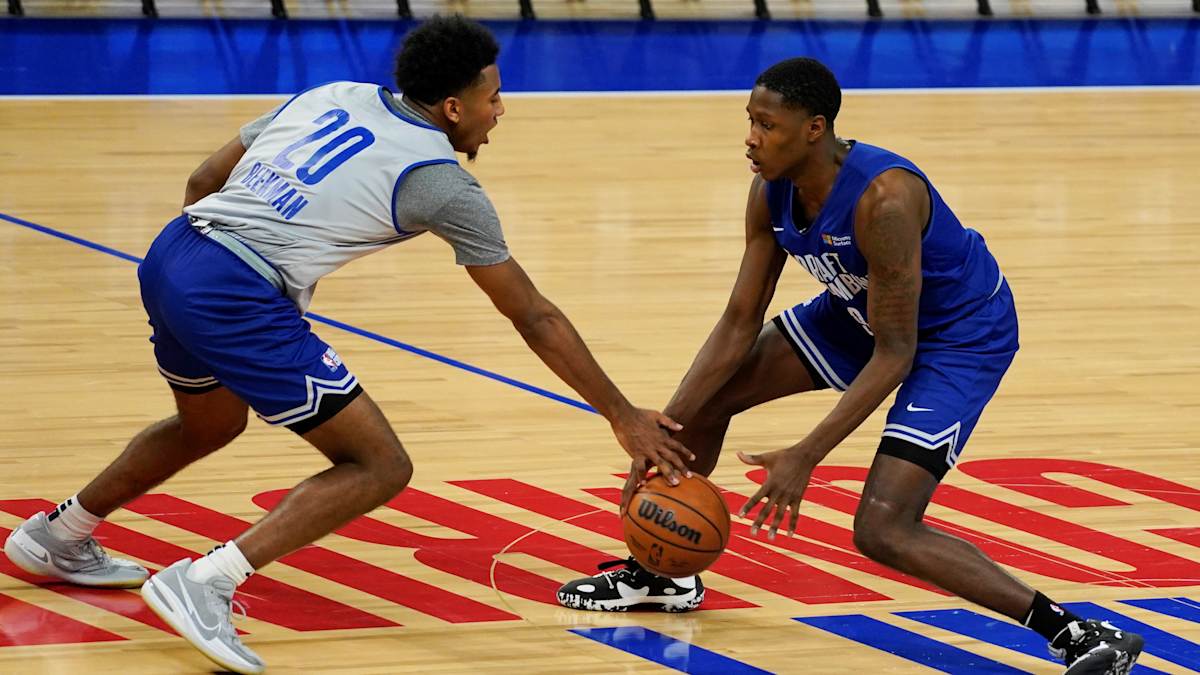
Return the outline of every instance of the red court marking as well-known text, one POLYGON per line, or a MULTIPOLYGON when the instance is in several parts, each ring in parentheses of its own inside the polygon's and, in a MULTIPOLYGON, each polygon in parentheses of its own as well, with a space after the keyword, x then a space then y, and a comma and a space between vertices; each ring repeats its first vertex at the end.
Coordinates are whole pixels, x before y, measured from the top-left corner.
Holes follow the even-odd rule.
MULTIPOLYGON (((798 601, 810 604, 884 600, 888 597, 756 544, 731 539, 728 549, 756 557, 752 560, 734 556, 721 556, 710 569, 714 572, 798 601)), ((582 528, 621 541, 623 534, 618 514, 607 511, 597 511, 593 506, 511 479, 455 481, 464 488, 582 528)), ((598 488, 585 490, 618 505, 620 500, 620 490, 615 488, 598 488)), ((726 606, 710 605, 710 595, 717 592, 708 587, 704 608, 715 609, 726 606)))
MULTIPOLYGON (((172 629, 148 608, 140 596, 140 592, 114 589, 89 588, 58 581, 50 581, 46 578, 27 573, 14 565, 7 557, 0 555, 0 573, 10 576, 89 605, 114 613, 165 632, 174 633, 172 629)), ((11 531, 5 528, 0 528, 0 540, 6 539, 11 531)))
MULTIPOLYGON (((261 575, 255 575, 239 588, 238 601, 245 605, 248 616, 273 624, 301 631, 378 627, 396 625, 387 620, 261 575)), ((184 558, 196 558, 198 553, 105 521, 96 531, 96 537, 105 548, 165 566, 184 558)), ((0 500, 0 510, 25 518, 39 511, 44 511, 54 507, 54 503, 39 499, 23 500, 0 500)), ((140 499, 128 507, 136 512, 140 499)), ((188 518, 186 508, 180 508, 182 518, 188 518)), ((188 505, 182 499, 177 504, 188 505)))
MULTIPOLYGON (((451 623, 515 620, 520 617, 448 591, 318 546, 309 545, 276 561, 294 567, 451 623)), ((227 541, 234 538, 250 526, 247 522, 165 494, 156 494, 143 497, 129 507, 153 518, 219 541, 227 541)), ((254 496, 255 503, 264 508, 273 508, 287 491, 275 490, 254 496)), ((393 626, 398 624, 375 617, 385 625, 393 626)), ((266 595, 269 600, 274 601, 274 595, 266 595)))
MULTIPOLYGON (((479 514, 483 517, 449 518, 444 515, 445 524, 478 537, 482 546, 478 564, 490 563, 490 556, 516 541, 508 551, 525 553, 587 575, 596 574, 598 562, 612 559, 612 554, 487 514, 479 514)), ((615 515, 596 513, 593 507, 515 480, 514 479, 454 481, 450 483, 484 495, 559 520, 571 519, 572 523, 622 541, 620 525, 615 515)), ((556 604, 556 591, 567 579, 553 579, 532 575, 534 584, 522 589, 516 583, 518 569, 505 565, 504 575, 497 565, 497 585, 506 584, 501 590, 549 604, 556 604)), ((754 607, 758 605, 724 593, 707 589, 702 610, 754 607)), ((443 505, 450 504, 459 509, 467 508, 430 495, 433 499, 405 504, 402 510, 434 521, 443 505)), ((453 549, 456 540, 431 540, 421 543, 424 547, 453 549)))
MULTIPOLYGON (((556 591, 564 580, 548 578, 493 559, 499 552, 524 553, 581 572, 594 573, 597 561, 611 557, 604 552, 530 528, 410 487, 388 503, 389 507, 464 533, 469 537, 434 537, 367 517, 359 518, 337 532, 342 535, 365 542, 414 550, 412 556, 429 567, 489 587, 493 585, 498 591, 550 605, 556 604, 556 591)), ((265 507, 271 503, 261 496, 255 500, 265 507)))
POLYGON ((1148 529, 1145 531, 1193 546, 1200 548, 1200 528, 1196 527, 1188 528, 1162 528, 1148 529))
MULTIPOLYGON (((750 559, 724 555, 710 568, 715 572, 774 593, 808 604, 891 600, 889 596, 861 586, 813 566, 771 550, 766 544, 872 574, 944 595, 940 589, 869 560, 859 554, 801 539, 777 535, 774 541, 767 540, 764 529, 757 538, 749 534, 750 524, 733 520, 731 524, 731 538, 727 549, 750 559)), ((802 516, 796 530, 806 536, 811 536, 808 529, 826 534, 831 530, 841 530, 851 537, 848 531, 802 516)), ((620 504, 620 490, 615 488, 586 489, 586 491, 616 504, 620 504)), ((721 490, 730 512, 735 514, 746 501, 747 497, 721 490)))
POLYGON ((0 647, 74 643, 121 641, 127 638, 0 593, 0 647))
MULTIPOLYGON (((973 542, 996 561, 1043 575, 1064 580, 1095 585, 1137 587, 1185 586, 1200 583, 1200 564, 1111 535, 973 493, 954 486, 942 485, 935 494, 932 501, 966 513, 1002 524, 1130 565, 1136 569, 1129 573, 1100 570, 935 518, 927 517, 925 522, 973 542)), ((826 466, 817 468, 805 499, 851 514, 857 509, 859 495, 847 489, 832 485, 832 481, 865 481, 868 469, 860 467, 826 466)), ((749 479, 760 484, 765 476, 765 470, 757 469, 746 473, 749 479)))
POLYGON ((1071 507, 1129 505, 1124 502, 1048 478, 1045 474, 1054 473, 1080 476, 1132 491, 1157 500, 1200 511, 1200 490, 1137 471, 1099 463, 1064 459, 1014 459, 975 460, 961 464, 959 468, 968 475, 1060 505, 1071 507))
MULTIPOLYGON (((1128 581, 1151 587, 1190 586, 1200 584, 1200 563, 1104 532, 971 492, 952 486, 946 485, 939 488, 934 497, 934 502, 1001 524, 1129 565, 1133 570, 1109 573, 1128 581)), ((1130 585, 1134 584, 1109 582, 1104 585, 1130 585)))

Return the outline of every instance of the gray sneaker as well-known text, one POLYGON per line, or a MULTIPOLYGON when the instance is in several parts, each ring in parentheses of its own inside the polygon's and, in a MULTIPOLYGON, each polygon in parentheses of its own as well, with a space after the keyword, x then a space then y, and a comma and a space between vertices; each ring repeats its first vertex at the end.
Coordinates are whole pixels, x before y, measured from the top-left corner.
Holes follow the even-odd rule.
POLYGON ((235 584, 220 576, 203 584, 189 580, 186 574, 193 561, 185 558, 164 569, 146 581, 142 589, 143 598, 151 609, 206 656, 226 670, 247 675, 255 675, 265 670, 265 663, 252 651, 243 645, 231 622, 235 584))
POLYGON ((18 567, 32 574, 60 579, 73 583, 86 586, 116 588, 135 588, 141 586, 150 574, 144 567, 127 560, 110 558, 93 537, 77 542, 60 540, 50 533, 46 514, 39 512, 14 529, 5 543, 4 550, 8 558, 18 567))

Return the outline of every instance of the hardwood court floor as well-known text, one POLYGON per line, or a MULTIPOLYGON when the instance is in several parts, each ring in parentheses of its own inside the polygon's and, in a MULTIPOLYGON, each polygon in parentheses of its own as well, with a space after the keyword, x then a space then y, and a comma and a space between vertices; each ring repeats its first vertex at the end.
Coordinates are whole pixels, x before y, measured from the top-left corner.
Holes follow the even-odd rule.
MULTIPOLYGON (((933 663, 954 663, 954 672, 997 672, 989 658, 1021 671, 1060 672, 1046 660, 968 637, 961 624, 926 625, 894 612, 966 609, 966 604, 868 566, 850 547, 843 495, 856 492, 883 422, 878 413, 836 451, 807 500, 808 525, 795 542, 751 544, 743 526, 717 572, 708 574, 711 610, 685 615, 596 615, 562 610, 552 600, 554 586, 624 548, 613 538, 615 473, 627 468, 601 417, 329 325, 318 325, 391 419, 417 464, 412 490, 371 518, 264 570, 242 596, 251 617, 237 623, 274 672, 465 673, 661 672, 665 666, 627 652, 640 647, 690 672, 746 672, 747 665, 779 673, 921 672, 918 633, 934 641, 933 663), (826 631, 791 618, 845 616, 826 631), (888 637, 907 659, 873 648, 888 637), (856 641, 833 635, 858 628, 856 641)), ((839 133, 906 153, 926 171, 964 222, 985 234, 1018 298, 1023 347, 931 513, 1004 560, 1030 583, 1062 601, 1093 601, 1185 640, 1200 642, 1200 624, 1125 600, 1200 597, 1200 462, 1196 461, 1200 431, 1200 189, 1200 91, 1127 91, 1061 93, 849 94, 838 122, 839 133)), ((24 514, 73 493, 145 425, 171 413, 169 392, 155 371, 132 262, 15 223, 18 218, 137 256, 178 208, 189 171, 275 100, 0 100, 0 354, 0 528, 5 536, 24 514)), ((663 406, 722 309, 740 258, 746 186, 743 95, 667 97, 510 97, 508 113, 472 169, 493 198, 515 254, 544 292, 571 317, 610 374, 641 406, 663 406)), ((424 236, 350 266, 320 284, 313 312, 571 397, 476 289, 441 241, 424 236)), ((0 661, 2 672, 207 672, 208 660, 154 624, 131 592, 78 593, 61 586, 34 586, 7 566, 0 567, 0 661)), ((253 520, 271 496, 324 466, 298 438, 253 420, 242 438, 113 517, 103 541, 156 568, 190 551, 203 552, 239 526, 220 515, 253 520)), ((818 393, 770 404, 736 419, 714 479, 738 495, 754 491, 731 451, 772 449, 796 442, 832 407, 834 394, 818 393)), ((1167 635, 1142 662, 1162 672, 1185 673, 1190 648, 1167 635)), ((818 289, 801 269, 789 265, 771 312, 807 298, 818 289)))

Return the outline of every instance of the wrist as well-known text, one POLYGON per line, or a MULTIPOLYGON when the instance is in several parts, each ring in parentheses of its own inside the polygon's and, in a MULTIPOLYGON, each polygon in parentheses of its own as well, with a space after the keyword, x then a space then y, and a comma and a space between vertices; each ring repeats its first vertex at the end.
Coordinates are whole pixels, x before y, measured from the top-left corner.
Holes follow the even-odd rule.
POLYGON ((599 412, 608 420, 611 426, 616 427, 623 426, 636 416, 637 410, 628 400, 623 398, 610 406, 605 410, 599 412))
POLYGON ((828 451, 822 451, 807 443, 801 442, 787 449, 787 453, 797 459, 814 466, 821 462, 828 453, 828 451))

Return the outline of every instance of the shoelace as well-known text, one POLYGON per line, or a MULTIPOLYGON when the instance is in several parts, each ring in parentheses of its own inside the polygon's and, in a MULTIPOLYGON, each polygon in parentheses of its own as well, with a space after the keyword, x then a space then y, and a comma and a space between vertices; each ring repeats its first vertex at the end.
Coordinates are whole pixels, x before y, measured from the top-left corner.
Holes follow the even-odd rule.
POLYGON ((1066 648, 1069 655, 1075 657, 1087 651, 1089 647, 1090 643, 1100 638, 1102 634, 1102 629, 1107 628, 1102 624, 1085 622, 1081 624, 1083 630, 1079 635, 1074 637, 1066 648))
POLYGON ((235 614, 243 619, 248 617, 246 607, 239 601, 233 599, 233 587, 227 588, 213 584, 210 591, 207 595, 209 600, 209 609, 219 617, 221 632, 228 635, 232 641, 241 644, 240 638, 232 623, 235 614))
POLYGON ((110 558, 107 553, 94 538, 90 537, 79 543, 72 552, 81 561, 86 561, 86 564, 80 567, 78 571, 87 572, 98 570, 110 565, 110 558))
POLYGON ((599 563, 597 567, 602 571, 600 576, 604 577, 610 588, 615 588, 615 579, 623 575, 627 575, 631 580, 636 573, 643 569, 632 556, 628 558, 612 560, 599 563), (620 569, 610 569, 618 567, 620 569))
POLYGON ((1055 648, 1052 643, 1047 646, 1052 656, 1062 660, 1069 664, 1088 651, 1092 642, 1096 641, 1102 637, 1104 630, 1119 630, 1114 626, 1105 622, 1082 621, 1074 624, 1078 629, 1069 628, 1065 630, 1071 630, 1071 638, 1062 648, 1055 648))

